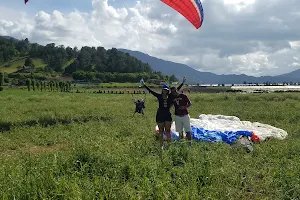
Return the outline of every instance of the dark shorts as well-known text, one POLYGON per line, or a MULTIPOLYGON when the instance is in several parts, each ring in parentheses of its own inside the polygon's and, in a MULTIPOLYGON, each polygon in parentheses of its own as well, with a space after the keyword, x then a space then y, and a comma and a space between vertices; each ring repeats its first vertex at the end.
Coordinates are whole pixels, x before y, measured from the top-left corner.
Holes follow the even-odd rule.
POLYGON ((157 123, 172 122, 172 118, 171 113, 170 111, 162 111, 158 110, 156 114, 156 121, 157 123))
POLYGON ((144 109, 142 108, 136 108, 135 112, 144 114, 144 109))

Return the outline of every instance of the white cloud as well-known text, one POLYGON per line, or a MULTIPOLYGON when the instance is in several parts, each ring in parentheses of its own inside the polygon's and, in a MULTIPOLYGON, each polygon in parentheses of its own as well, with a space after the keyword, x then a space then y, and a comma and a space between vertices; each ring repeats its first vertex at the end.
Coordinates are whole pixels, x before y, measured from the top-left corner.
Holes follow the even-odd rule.
POLYGON ((247 5, 252 4, 256 1, 254 0, 224 0, 224 3, 227 4, 246 4, 247 5))
POLYGON ((0 19, 5 20, 12 21, 19 20, 22 16, 23 13, 21 12, 15 11, 17 10, 13 8, 9 8, 5 6, 1 6, 1 2, 0 5, 0 19))
MULTIPOLYGON (((27 37, 30 41, 42 44, 53 43, 69 46, 103 46, 107 48, 115 47, 141 51, 160 58, 188 64, 202 71, 209 71, 219 74, 230 74, 234 73, 258 76, 265 75, 276 75, 292 71, 300 67, 299 55, 300 51, 300 29, 298 25, 300 5, 299 0, 289 0, 288 2, 280 0, 223 0, 202 0, 205 17, 203 26, 197 30, 184 18, 177 12, 160 1, 152 0, 144 0, 138 1, 130 7, 118 8, 111 6, 109 0, 91 0, 93 9, 89 14, 78 11, 63 13, 58 10, 48 13, 41 11, 36 14, 34 19, 24 15, 18 18, 8 14, 0 14, 0 34, 23 38, 27 37)), ((0 6, 0 11, 5 9, 0 6)))

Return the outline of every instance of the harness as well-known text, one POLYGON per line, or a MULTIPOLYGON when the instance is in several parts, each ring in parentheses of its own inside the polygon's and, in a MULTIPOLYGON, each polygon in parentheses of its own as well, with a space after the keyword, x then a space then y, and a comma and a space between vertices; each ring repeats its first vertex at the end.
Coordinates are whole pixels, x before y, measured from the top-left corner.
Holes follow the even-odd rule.
POLYGON ((135 111, 135 113, 140 113, 144 114, 143 111, 145 107, 146 94, 145 93, 145 98, 143 99, 141 99, 135 100, 132 94, 132 98, 136 106, 135 111))
POLYGON ((145 107, 144 103, 145 103, 143 99, 140 99, 135 102, 136 106, 136 112, 141 113, 142 111, 145 107))

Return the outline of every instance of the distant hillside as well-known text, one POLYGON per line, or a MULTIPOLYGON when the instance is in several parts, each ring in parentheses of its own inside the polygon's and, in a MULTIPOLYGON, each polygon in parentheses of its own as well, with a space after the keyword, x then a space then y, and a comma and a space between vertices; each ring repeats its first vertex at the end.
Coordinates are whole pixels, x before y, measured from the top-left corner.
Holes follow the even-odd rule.
POLYGON ((244 75, 245 74, 239 75, 218 75, 213 73, 207 72, 201 72, 190 67, 184 64, 176 63, 156 58, 141 52, 124 49, 117 49, 129 54, 144 62, 149 64, 153 70, 161 71, 163 73, 169 75, 174 73, 177 78, 182 79, 185 75, 190 83, 209 84, 241 84, 245 82, 250 83, 255 83, 278 82, 300 82, 300 69, 290 73, 285 74, 278 76, 268 76, 256 77, 244 75))
POLYGON ((0 36, 6 39, 11 39, 15 41, 19 41, 19 40, 13 37, 9 36, 0 36))
POLYGON ((75 80, 82 81, 96 82, 100 83, 105 82, 131 82, 137 83, 142 77, 146 81, 150 80, 155 82, 156 80, 177 81, 176 76, 167 76, 158 71, 154 72, 149 64, 143 62, 127 53, 122 52, 114 48, 110 49, 106 49, 103 47, 91 47, 85 46, 80 49, 76 47, 73 48, 51 43, 44 46, 36 43, 30 43, 28 39, 18 40, 9 36, 0 37, 0 72, 5 72, 5 82, 13 80, 18 83, 18 79, 23 79, 29 77, 35 77, 32 79, 51 79, 54 77, 70 77, 75 80))
POLYGON ((289 73, 277 76, 268 76, 256 77, 244 75, 219 75, 208 72, 202 72, 194 69, 186 65, 156 58, 148 55, 141 52, 114 48, 105 50, 103 47, 91 47, 85 46, 80 49, 68 47, 62 45, 48 44, 44 46, 36 43, 31 43, 26 39, 21 41, 9 36, 0 37, 0 72, 6 72, 6 81, 13 77, 29 77, 29 72, 37 73, 41 79, 45 79, 62 76, 72 78, 76 80, 103 82, 138 82, 142 77, 146 80, 164 80, 172 82, 176 81, 176 77, 181 79, 186 75, 188 83, 201 84, 241 84, 245 82, 250 83, 265 83, 269 82, 273 83, 284 82, 300 82, 300 69, 289 73), (30 69, 18 70, 28 61, 30 69), (25 73, 25 76, 17 76, 16 73, 25 73))
MULTIPOLYGON (((6 63, 5 67, 4 65, 1 66, 0 64, 0 72, 9 73, 7 74, 17 72, 18 70, 22 68, 25 62, 26 58, 21 57, 16 59, 9 61, 11 62, 6 63)), ((41 59, 32 59, 33 63, 34 63, 36 68, 40 69, 44 69, 46 65, 41 59)))

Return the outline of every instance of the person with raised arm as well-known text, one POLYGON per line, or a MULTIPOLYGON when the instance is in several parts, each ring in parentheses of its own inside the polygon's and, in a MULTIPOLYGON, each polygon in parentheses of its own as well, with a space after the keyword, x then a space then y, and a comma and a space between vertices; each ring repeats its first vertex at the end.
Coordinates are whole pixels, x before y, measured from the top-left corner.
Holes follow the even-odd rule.
MULTIPOLYGON (((160 143, 163 150, 163 140, 164 142, 163 135, 166 130, 166 134, 168 143, 172 142, 171 141, 171 133, 172 117, 170 109, 174 102, 174 96, 169 94, 169 86, 165 83, 162 87, 161 93, 157 93, 152 90, 145 84, 143 80, 142 81, 142 85, 153 95, 158 99, 158 103, 159 105, 156 114, 156 122, 158 126, 160 135, 160 143)), ((177 88, 179 90, 183 85, 185 81, 185 77, 184 80, 182 84, 177 88)))

